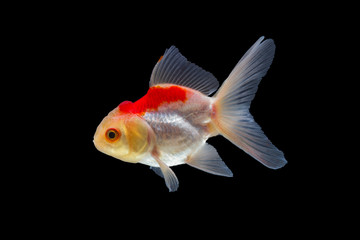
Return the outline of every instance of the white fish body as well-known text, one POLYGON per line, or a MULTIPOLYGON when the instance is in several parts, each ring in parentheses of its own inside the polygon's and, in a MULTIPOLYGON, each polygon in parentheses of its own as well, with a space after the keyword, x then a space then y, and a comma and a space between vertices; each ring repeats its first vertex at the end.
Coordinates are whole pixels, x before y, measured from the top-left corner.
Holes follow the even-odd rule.
POLYGON ((275 45, 271 39, 265 40, 262 36, 244 55, 221 87, 212 98, 207 96, 217 90, 219 83, 213 75, 190 62, 174 47, 169 48, 156 65, 151 75, 150 88, 147 94, 135 103, 127 102, 122 103, 107 116, 98 127, 94 137, 95 146, 101 151, 124 161, 149 165, 156 173, 164 178, 166 184, 170 191, 176 191, 179 184, 178 179, 170 167, 182 164, 186 164, 213 174, 230 177, 233 175, 231 171, 221 159, 215 148, 206 143, 207 139, 220 134, 263 164, 270 168, 276 169, 285 165, 286 161, 282 152, 275 147, 264 134, 249 112, 250 103, 254 97, 261 78, 265 75, 271 64, 275 50, 275 45))

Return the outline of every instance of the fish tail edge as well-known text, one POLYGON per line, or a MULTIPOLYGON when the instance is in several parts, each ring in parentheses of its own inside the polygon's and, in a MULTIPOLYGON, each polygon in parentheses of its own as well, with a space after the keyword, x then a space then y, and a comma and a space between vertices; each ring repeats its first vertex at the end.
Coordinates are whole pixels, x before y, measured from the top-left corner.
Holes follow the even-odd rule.
POLYGON ((287 162, 282 151, 276 148, 265 135, 258 124, 254 120, 253 116, 249 113, 250 104, 255 95, 259 83, 271 65, 275 51, 275 46, 272 39, 268 39, 264 41, 262 36, 243 56, 215 95, 214 97, 212 121, 217 131, 235 145, 269 168, 276 169, 283 167, 287 162))

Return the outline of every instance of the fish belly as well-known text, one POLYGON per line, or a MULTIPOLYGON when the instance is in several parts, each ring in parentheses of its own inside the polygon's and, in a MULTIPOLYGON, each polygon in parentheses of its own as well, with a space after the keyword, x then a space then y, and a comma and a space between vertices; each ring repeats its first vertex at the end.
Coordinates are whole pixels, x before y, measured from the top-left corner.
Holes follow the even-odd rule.
MULTIPOLYGON (((159 111, 147 112, 143 117, 151 127, 156 136, 156 148, 161 160, 169 166, 173 166, 183 164, 190 155, 198 150, 206 141, 210 135, 208 129, 208 125, 210 121, 210 106, 208 101, 206 102, 197 101, 196 104, 192 104, 192 106, 180 104, 176 107, 172 102, 172 106, 165 106, 159 109, 159 111)), ((139 162, 152 166, 157 166, 156 160, 149 158, 139 162)))

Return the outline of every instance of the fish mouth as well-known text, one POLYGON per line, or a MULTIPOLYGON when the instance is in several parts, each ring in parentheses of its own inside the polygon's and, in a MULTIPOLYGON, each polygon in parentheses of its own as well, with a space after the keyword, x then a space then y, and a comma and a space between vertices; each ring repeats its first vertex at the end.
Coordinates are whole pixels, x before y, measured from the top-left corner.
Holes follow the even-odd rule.
POLYGON ((95 140, 94 138, 93 141, 95 147, 98 151, 102 152, 100 147, 95 140))
POLYGON ((93 142, 96 149, 102 153, 107 154, 105 155, 109 155, 106 151, 105 153, 104 146, 103 145, 99 143, 94 139, 93 142))
POLYGON ((97 128, 93 137, 93 142, 97 150, 101 151, 102 153, 101 148, 101 144, 99 143, 102 143, 98 140, 100 140, 99 137, 99 132, 100 132, 99 128, 100 124, 97 128))

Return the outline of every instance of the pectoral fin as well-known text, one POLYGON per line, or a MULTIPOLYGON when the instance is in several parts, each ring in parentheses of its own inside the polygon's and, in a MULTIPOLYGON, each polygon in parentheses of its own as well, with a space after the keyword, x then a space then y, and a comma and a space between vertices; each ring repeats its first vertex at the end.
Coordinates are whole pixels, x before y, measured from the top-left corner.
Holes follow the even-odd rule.
POLYGON ((217 175, 229 177, 232 177, 233 175, 231 171, 221 159, 216 150, 214 147, 206 143, 197 151, 197 152, 190 156, 186 162, 187 164, 191 166, 199 169, 206 172, 217 175))
MULTIPOLYGON (((179 182, 175 174, 161 159, 156 156, 153 155, 154 158, 159 165, 162 175, 168 188, 170 192, 173 192, 177 190, 179 183, 179 182)), ((154 172, 158 175, 161 176, 157 168, 153 168, 154 172)))
POLYGON ((151 167, 149 168, 155 172, 155 174, 156 174, 162 178, 164 178, 164 177, 160 168, 161 167, 151 167))

